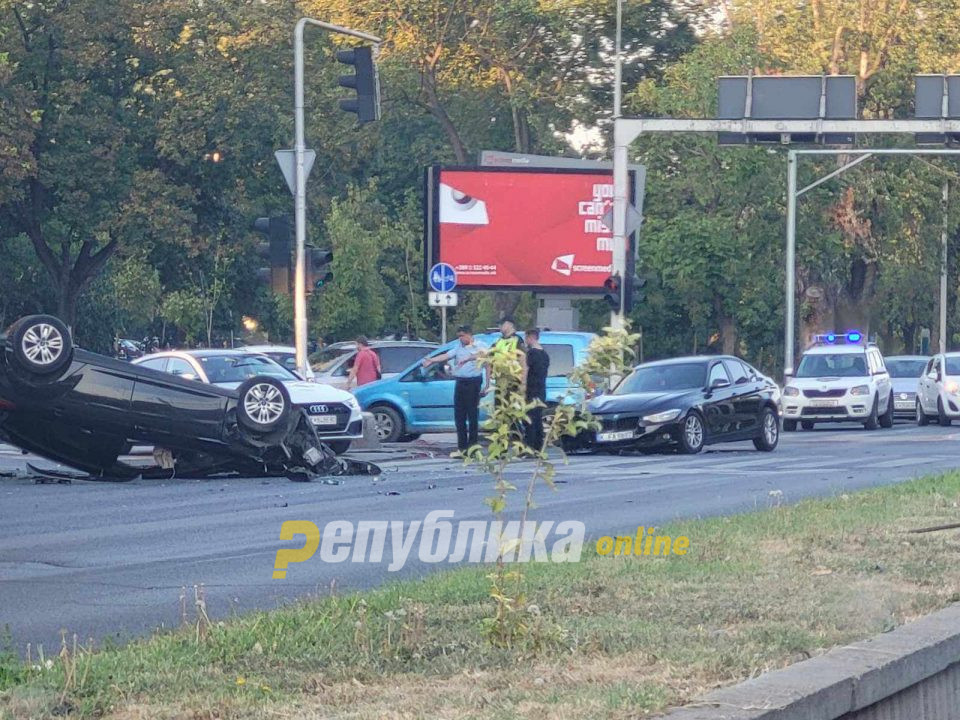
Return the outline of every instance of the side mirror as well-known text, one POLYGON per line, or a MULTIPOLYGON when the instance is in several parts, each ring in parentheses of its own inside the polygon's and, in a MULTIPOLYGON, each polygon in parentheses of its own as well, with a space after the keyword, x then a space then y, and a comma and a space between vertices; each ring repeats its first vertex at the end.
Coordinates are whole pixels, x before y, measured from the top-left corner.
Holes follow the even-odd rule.
POLYGON ((712 382, 710 386, 710 390, 720 389, 725 388, 730 386, 730 382, 723 378, 717 378, 712 382))
POLYGON ((181 373, 176 375, 182 379, 194 381, 198 379, 196 374, 192 373, 181 373))
POLYGON ((932 371, 928 373, 927 372, 926 377, 931 380, 936 381, 939 379, 937 374, 936 371, 932 371))

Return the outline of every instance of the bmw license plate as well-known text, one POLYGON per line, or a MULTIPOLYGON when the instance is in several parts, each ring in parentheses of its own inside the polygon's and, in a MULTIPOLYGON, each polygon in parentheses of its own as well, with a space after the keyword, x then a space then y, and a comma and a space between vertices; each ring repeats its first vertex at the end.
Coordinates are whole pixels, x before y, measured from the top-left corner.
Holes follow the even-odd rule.
POLYGON ((320 426, 328 426, 337 424, 337 415, 318 415, 310 417, 312 424, 320 426))
POLYGON ((629 431, 602 432, 597 434, 597 442, 613 442, 631 439, 634 437, 634 431, 628 430, 629 431))
POLYGON ((810 406, 815 407, 835 407, 839 405, 839 401, 834 399, 817 399, 810 401, 810 406))

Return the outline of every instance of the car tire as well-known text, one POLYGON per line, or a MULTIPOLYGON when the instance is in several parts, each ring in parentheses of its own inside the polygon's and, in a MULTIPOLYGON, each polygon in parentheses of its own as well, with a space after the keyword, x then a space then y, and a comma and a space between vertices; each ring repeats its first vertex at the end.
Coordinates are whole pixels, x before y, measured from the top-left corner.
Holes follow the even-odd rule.
POLYGON ((797 429, 797 420, 783 420, 783 431, 790 432, 795 432, 797 429))
POLYGON ((801 426, 804 431, 812 431, 815 427, 815 422, 811 420, 801 420, 801 426))
POLYGON ((332 440, 330 441, 323 441, 335 455, 341 455, 347 452, 351 445, 351 440, 332 440))
POLYGON ((69 330, 65 324, 57 318, 49 315, 35 315, 22 318, 9 330, 8 339, 16 366, 20 369, 36 376, 50 377, 59 374, 72 361, 73 349, 72 337, 69 330))
POLYGON ((929 425, 929 417, 924 411, 921 403, 918 398, 916 402, 916 421, 918 426, 924 427, 929 425))
POLYGON ((384 405, 378 405, 369 409, 374 415, 375 426, 378 438, 382 442, 397 442, 405 435, 404 430, 404 421, 400 413, 392 407, 384 405))
POLYGON ((416 441, 421 437, 421 433, 407 433, 399 438, 399 442, 407 443, 416 441))
POLYGON ((697 454, 702 450, 705 444, 706 436, 706 432, 702 416, 694 410, 686 416, 680 428, 679 442, 681 451, 685 454, 697 454))
POLYGON ((866 421, 864 421, 864 428, 868 430, 875 430, 879 427, 878 408, 878 400, 875 396, 872 406, 871 412, 866 421))
POLYGON ((889 397, 887 409, 879 419, 879 423, 882 428, 892 428, 894 424, 894 400, 892 391, 889 397))
POLYGON ((946 414, 943 406, 942 399, 938 398, 938 422, 940 426, 947 427, 951 425, 952 420, 946 414))
POLYGON ((780 428, 779 420, 775 411, 771 408, 767 407, 762 411, 760 419, 760 434, 752 440, 755 447, 758 451, 769 452, 775 450, 779 442, 780 428))
POLYGON ((238 388, 239 401, 237 407, 237 421, 243 428, 259 435, 269 434, 281 428, 288 419, 292 410, 292 403, 286 387, 277 379, 266 376, 255 376, 243 382, 238 388))

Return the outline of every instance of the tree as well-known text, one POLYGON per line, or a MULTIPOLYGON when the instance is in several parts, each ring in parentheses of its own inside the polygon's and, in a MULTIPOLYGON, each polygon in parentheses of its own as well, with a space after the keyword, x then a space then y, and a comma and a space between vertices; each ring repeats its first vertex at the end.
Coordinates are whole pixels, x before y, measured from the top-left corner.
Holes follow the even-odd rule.
POLYGON ((378 270, 380 250, 385 244, 384 235, 390 232, 390 226, 381 222, 383 210, 377 203, 375 187, 369 186, 364 188, 352 187, 344 200, 334 201, 325 223, 326 237, 334 251, 333 268, 334 280, 323 288, 319 302, 319 313, 315 322, 316 332, 324 337, 350 338, 360 334, 375 335, 383 329, 385 317, 385 295, 378 270))

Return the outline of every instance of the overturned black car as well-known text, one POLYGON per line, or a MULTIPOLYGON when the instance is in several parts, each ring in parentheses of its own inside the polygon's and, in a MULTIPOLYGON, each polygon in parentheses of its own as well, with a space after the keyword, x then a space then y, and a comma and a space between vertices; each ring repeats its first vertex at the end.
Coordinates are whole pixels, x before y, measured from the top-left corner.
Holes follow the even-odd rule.
POLYGON ((222 474, 253 476, 284 476, 303 480, 315 474, 380 474, 375 465, 337 457, 322 441, 303 411, 293 405, 286 387, 277 379, 263 375, 250 378, 236 389, 221 388, 103 356, 74 347, 69 329, 56 317, 38 315, 21 318, 0 335, 0 440, 97 477, 127 479, 139 476, 177 476, 199 477, 222 474), (152 445, 162 467, 146 469, 117 460, 134 444, 152 445))
POLYGON ((616 450, 649 448, 675 444, 683 453, 698 453, 706 444, 750 440, 759 451, 773 451, 778 444, 780 428, 779 412, 770 383, 747 364, 732 356, 686 357, 643 364, 623 379, 612 393, 591 400, 587 409, 600 424, 599 430, 584 432, 565 441, 566 449, 616 450))

